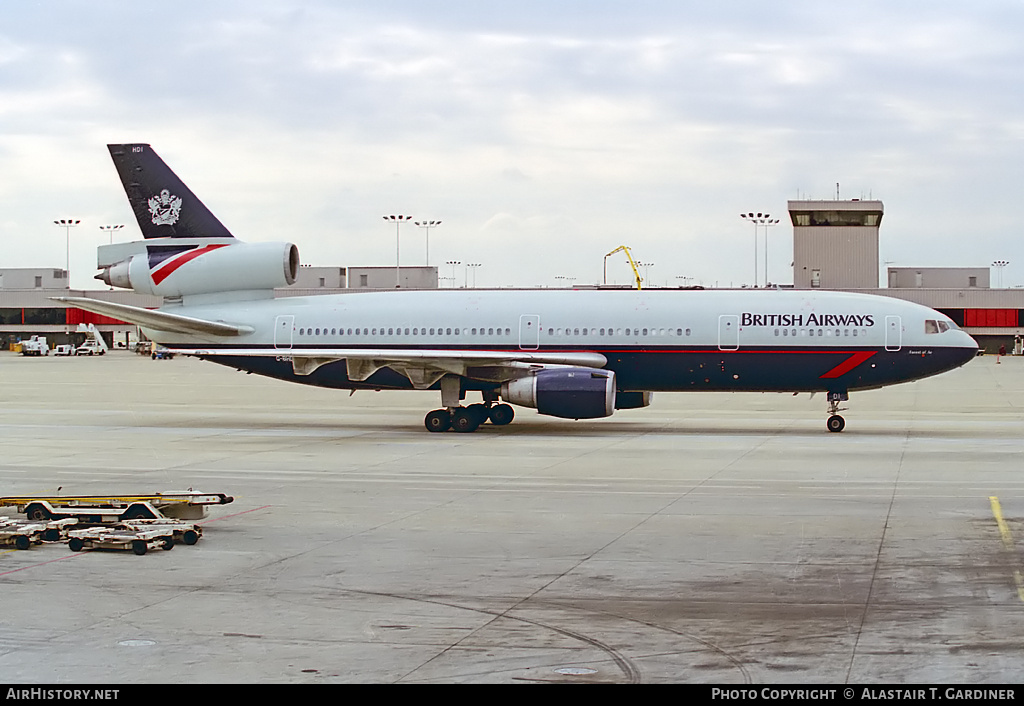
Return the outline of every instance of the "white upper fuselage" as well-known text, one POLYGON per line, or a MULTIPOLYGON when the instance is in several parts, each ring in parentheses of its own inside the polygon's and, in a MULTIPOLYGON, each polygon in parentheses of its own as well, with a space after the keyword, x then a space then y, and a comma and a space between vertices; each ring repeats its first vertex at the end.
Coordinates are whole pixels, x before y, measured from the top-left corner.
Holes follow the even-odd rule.
POLYGON ((250 326, 253 333, 236 337, 202 337, 149 331, 155 340, 168 346, 221 344, 246 348, 415 347, 534 349, 574 347, 583 350, 622 346, 633 348, 695 346, 728 349, 755 347, 787 348, 844 347, 953 347, 976 348, 975 342, 943 315, 923 306, 892 298, 851 293, 789 290, 479 290, 451 290, 364 292, 165 307, 162 311, 250 326), (947 330, 931 332, 925 321, 943 321, 947 330), (278 317, 295 317, 287 327, 278 317))

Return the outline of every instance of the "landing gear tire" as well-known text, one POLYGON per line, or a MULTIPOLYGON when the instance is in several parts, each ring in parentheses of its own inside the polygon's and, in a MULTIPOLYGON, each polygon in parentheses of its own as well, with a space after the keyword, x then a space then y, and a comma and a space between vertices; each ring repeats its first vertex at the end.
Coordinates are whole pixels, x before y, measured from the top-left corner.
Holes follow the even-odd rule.
POLYGON ((481 425, 488 421, 489 417, 489 411, 486 405, 478 403, 467 406, 467 409, 474 414, 477 420, 477 426, 481 425))
POLYGON ((426 429, 431 432, 444 432, 451 428, 452 422, 451 414, 445 409, 440 409, 429 412, 426 416, 424 422, 426 429))
POLYGON ((499 404, 489 409, 489 418, 491 423, 498 426, 510 424, 514 417, 514 408, 507 404, 499 404))
POLYGON ((479 415, 476 411, 469 408, 460 407, 454 410, 451 416, 451 427, 453 431, 464 433, 470 433, 475 431, 480 425, 480 420, 479 415))
POLYGON ((829 417, 827 421, 827 428, 829 432, 841 432, 845 427, 845 419, 841 416, 836 414, 829 417))

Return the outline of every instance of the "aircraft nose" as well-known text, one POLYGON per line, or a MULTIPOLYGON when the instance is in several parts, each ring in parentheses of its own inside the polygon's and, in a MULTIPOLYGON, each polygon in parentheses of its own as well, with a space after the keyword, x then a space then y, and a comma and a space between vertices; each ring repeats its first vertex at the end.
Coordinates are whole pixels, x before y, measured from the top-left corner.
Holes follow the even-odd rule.
POLYGON ((963 342, 962 346, 960 346, 962 353, 962 361, 958 365, 963 365, 964 364, 976 356, 979 349, 979 346, 975 339, 965 332, 961 331, 963 342))

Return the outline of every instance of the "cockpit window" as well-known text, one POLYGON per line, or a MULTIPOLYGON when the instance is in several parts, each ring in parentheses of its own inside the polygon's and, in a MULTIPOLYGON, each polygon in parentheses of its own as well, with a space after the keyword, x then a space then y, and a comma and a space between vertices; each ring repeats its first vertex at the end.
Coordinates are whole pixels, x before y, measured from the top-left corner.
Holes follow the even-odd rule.
POLYGON ((944 321, 939 320, 941 321, 936 322, 938 323, 939 331, 941 332, 945 332, 949 330, 950 326, 944 321))
POLYGON ((938 334, 939 330, 937 322, 934 320, 925 320, 925 334, 938 334))

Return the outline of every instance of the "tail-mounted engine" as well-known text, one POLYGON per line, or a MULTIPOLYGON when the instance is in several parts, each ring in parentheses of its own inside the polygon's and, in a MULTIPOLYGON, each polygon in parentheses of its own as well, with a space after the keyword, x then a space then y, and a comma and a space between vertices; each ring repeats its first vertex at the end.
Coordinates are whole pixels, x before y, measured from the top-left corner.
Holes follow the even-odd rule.
POLYGON ((508 402, 522 406, 536 408, 540 414, 572 419, 585 419, 607 417, 614 413, 616 398, 615 376, 613 371, 588 368, 551 368, 539 371, 526 377, 504 383, 501 389, 501 397, 508 402))
POLYGON ((133 289, 136 293, 175 297, 211 293, 270 289, 291 285, 296 281, 299 265, 298 248, 292 243, 245 243, 232 239, 219 242, 191 243, 185 239, 174 239, 178 242, 146 242, 144 252, 104 268, 96 277, 109 285, 133 289))

